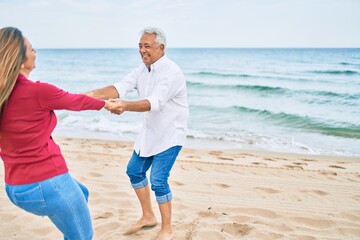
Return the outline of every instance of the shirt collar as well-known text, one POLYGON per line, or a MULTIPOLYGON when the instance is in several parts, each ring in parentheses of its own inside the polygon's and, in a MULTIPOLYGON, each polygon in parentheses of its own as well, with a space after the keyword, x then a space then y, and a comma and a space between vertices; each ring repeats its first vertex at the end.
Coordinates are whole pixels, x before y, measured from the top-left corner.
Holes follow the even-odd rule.
POLYGON ((20 73, 19 74, 17 78, 19 80, 27 80, 27 77, 24 75, 20 73))
POLYGON ((150 65, 150 69, 151 71, 159 69, 163 65, 167 58, 167 56, 165 53, 163 56, 154 63, 150 65))

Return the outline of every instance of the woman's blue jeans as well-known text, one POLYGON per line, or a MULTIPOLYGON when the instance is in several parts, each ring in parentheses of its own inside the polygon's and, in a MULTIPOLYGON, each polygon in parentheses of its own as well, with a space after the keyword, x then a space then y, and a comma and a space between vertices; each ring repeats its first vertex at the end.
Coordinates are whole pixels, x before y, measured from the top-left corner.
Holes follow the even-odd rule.
POLYGON ((89 209, 87 203, 89 193, 86 187, 66 173, 43 181, 30 184, 18 185, 10 185, 6 184, 6 191, 8 196, 13 203, 20 208, 28 212, 41 216, 48 216, 55 225, 63 234, 65 240, 90 240, 93 236, 93 229, 89 209))
POLYGON ((155 193, 157 202, 160 204, 172 200, 172 194, 168 183, 168 179, 170 175, 170 170, 171 170, 180 151, 182 147, 180 146, 174 146, 160 153, 153 156, 147 157, 141 157, 134 151, 132 156, 128 164, 126 172, 130 179, 131 184, 134 189, 138 189, 146 187, 148 184, 148 180, 146 174, 151 165, 150 179, 151 188, 155 193))

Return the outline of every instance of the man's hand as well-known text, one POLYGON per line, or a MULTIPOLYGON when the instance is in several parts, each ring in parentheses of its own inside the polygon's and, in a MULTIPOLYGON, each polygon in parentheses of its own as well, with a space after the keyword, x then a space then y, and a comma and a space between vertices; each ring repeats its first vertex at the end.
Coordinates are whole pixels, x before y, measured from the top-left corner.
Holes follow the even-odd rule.
POLYGON ((113 114, 115 114, 119 115, 126 111, 127 104, 128 102, 123 100, 115 99, 109 99, 109 101, 106 101, 105 108, 113 114))

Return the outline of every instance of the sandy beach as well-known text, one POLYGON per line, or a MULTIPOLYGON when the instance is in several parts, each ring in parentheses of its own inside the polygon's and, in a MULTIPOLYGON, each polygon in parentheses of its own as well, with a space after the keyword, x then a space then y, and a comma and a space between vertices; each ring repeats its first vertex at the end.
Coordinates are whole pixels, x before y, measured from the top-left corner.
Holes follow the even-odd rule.
MULTIPOLYGON (((329 239, 333 240, 360 239, 360 158, 319 156, 237 150, 211 150, 184 148, 181 153, 172 171, 170 182, 174 196, 173 205, 173 224, 177 239, 202 239, 206 240, 219 239, 287 239, 298 240, 329 239)), ((132 236, 123 236, 122 232, 139 218, 140 210, 139 205, 125 173, 127 163, 132 151, 132 142, 65 138, 56 137, 56 141, 60 146, 65 157, 71 174, 86 185, 90 191, 89 204, 95 231, 94 239, 108 240, 127 239, 154 239, 159 231, 160 226, 140 231, 132 236)), ((0 239, 62 239, 62 235, 47 218, 38 217, 25 212, 12 205, 6 195, 2 179, 0 189, 0 239)), ((160 217, 154 196, 153 205, 159 221, 160 217)), ((1 164, 0 177, 3 179, 3 164, 1 164)))

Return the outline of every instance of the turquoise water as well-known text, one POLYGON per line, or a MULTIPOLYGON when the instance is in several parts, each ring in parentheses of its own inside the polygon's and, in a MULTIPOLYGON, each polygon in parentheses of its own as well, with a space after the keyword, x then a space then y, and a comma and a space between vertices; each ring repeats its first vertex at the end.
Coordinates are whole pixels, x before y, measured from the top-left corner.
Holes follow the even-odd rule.
MULTIPOLYGON (((168 49, 166 54, 182 68, 186 76, 190 109, 189 144, 205 142, 224 147, 318 154, 360 156, 360 49, 168 49)), ((120 80, 133 68, 142 63, 136 49, 39 49, 37 53, 37 67, 31 75, 32 80, 46 81, 71 92, 81 92, 109 85, 120 80)), ((141 125, 142 113, 126 113, 118 117, 103 110, 99 112, 86 111, 82 112, 57 111, 59 121, 55 134, 64 136, 109 138, 133 140, 141 125)), ((137 99, 135 94, 128 99, 137 99)))

